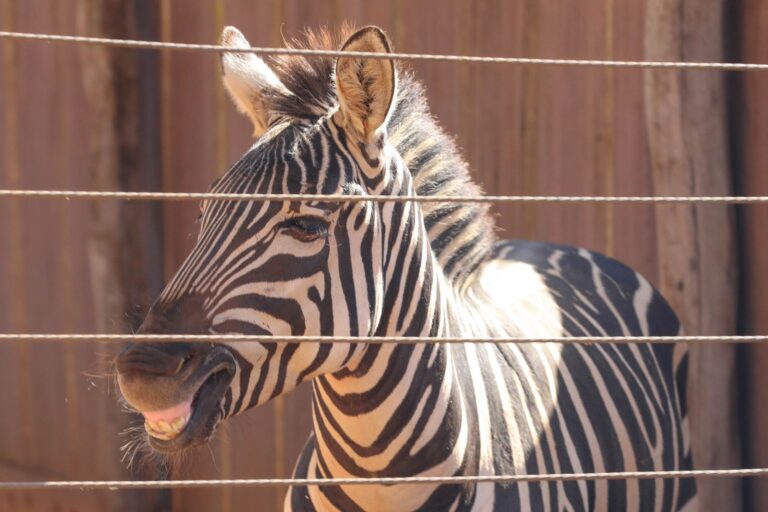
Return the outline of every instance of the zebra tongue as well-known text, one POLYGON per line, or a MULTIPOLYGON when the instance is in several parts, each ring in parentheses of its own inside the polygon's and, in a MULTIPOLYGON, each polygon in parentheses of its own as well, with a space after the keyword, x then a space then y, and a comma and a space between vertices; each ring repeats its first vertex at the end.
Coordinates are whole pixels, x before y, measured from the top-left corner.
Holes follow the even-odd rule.
POLYGON ((146 420, 152 423, 156 423, 162 421, 169 423, 173 422, 176 418, 189 418, 191 411, 192 398, 184 402, 163 410, 147 412, 141 412, 146 420))

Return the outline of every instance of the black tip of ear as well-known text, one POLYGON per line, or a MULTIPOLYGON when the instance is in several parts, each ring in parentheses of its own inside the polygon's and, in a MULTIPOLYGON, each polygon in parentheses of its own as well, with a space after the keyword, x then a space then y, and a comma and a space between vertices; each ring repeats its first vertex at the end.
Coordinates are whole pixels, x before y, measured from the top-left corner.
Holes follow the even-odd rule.
POLYGON ((391 45, 389 40, 384 31, 380 28, 376 26, 367 26, 358 30, 349 37, 342 47, 342 51, 357 51, 383 53, 391 53, 391 45))

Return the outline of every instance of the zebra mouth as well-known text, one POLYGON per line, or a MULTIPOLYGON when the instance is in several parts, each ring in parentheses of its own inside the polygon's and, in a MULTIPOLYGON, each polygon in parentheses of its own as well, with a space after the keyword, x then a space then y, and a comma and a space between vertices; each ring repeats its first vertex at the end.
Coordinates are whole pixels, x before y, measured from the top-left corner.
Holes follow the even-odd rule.
POLYGON ((224 396, 234 376, 235 370, 232 359, 217 363, 189 400, 167 410, 156 413, 145 413, 145 428, 147 432, 150 446, 157 451, 169 453, 176 452, 207 443, 223 416, 221 405, 224 396))

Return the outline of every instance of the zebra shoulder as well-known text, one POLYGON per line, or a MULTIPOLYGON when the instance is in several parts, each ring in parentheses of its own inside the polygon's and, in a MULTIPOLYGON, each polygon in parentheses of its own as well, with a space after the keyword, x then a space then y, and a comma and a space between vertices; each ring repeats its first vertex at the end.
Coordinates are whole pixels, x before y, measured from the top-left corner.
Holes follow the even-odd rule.
POLYGON ((648 335, 652 336, 677 335, 680 329, 679 321, 669 304, 644 276, 617 260, 600 253, 573 246, 521 240, 515 240, 497 243, 492 261, 502 261, 525 265, 540 278, 562 316, 563 334, 572 336, 599 335, 617 336, 626 335, 648 335))

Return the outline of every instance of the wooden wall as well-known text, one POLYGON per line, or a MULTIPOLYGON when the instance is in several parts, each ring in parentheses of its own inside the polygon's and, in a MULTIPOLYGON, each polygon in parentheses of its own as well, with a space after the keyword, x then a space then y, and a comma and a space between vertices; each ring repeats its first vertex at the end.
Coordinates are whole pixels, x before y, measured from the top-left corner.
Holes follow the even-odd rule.
MULTIPOLYGON (((747 195, 768 195, 768 148, 765 143, 768 138, 768 103, 764 100, 768 85, 768 76, 764 73, 739 74, 733 82, 733 115, 735 164, 739 171, 737 184, 740 193, 747 195)), ((756 205, 740 210, 741 240, 741 327, 744 334, 763 334, 768 332, 768 234, 768 205, 756 205)), ((768 346, 749 346, 745 351, 747 382, 744 395, 745 443, 745 464, 751 467, 768 467, 768 371, 768 346)), ((768 6, 764 2, 745 0, 737 16, 737 24, 733 29, 735 50, 739 60, 754 62, 768 62, 768 6)), ((751 479, 748 483, 751 510, 768 510, 768 490, 765 479, 751 479)))
MULTIPOLYGON (((723 76, 718 73, 419 62, 411 65, 425 83, 434 113, 457 140, 487 193, 590 195, 727 194, 731 188, 723 76)), ((217 56, 210 53, 111 50, 25 42, 3 43, 0 107, 0 187, 202 191, 250 146, 249 125, 229 103, 220 84, 217 56)), ((383 26, 399 51, 411 52, 564 58, 718 60, 722 58, 722 0, 677 0, 554 2, 527 0, 365 2, 361 0, 300 1, 108 0, 0 0, 0 27, 12 30, 147 38, 184 42, 215 42, 224 23, 238 26, 255 46, 277 46, 306 27, 337 26, 344 20, 383 26)), ((193 246, 195 203, 101 203, 5 199, 0 202, 0 291, 0 331, 123 332, 133 327, 151 299, 193 246)), ((496 208, 502 236, 534 238, 581 245, 613 255, 643 272, 668 294, 685 320, 688 334, 735 333, 734 232, 729 210, 721 207, 655 207, 647 205, 503 205, 496 208)), ((109 392, 110 379, 88 377, 109 368, 98 360, 111 349, 92 345, 18 345, 0 346, 0 411, 15 411, 0 415, 0 478, 126 478, 120 458, 118 432, 128 422, 109 392)), ((306 388, 227 423, 210 450, 201 450, 180 477, 286 477, 310 427, 306 388)), ((0 493, 0 510, 54 510, 57 503, 78 510, 133 509, 191 511, 277 510, 285 489, 224 489, 151 493, 0 493)), ((693 361, 693 427, 702 441, 695 446, 701 467, 740 467, 734 347, 698 351, 693 361)), ((737 509, 741 482, 702 482, 703 500, 710 510, 737 509)), ((759 102, 759 83, 752 82, 751 104, 759 102)))
MULTIPOLYGON (((147 284, 158 264, 140 254, 154 239, 143 227, 147 222, 128 222, 131 218, 151 220, 150 216, 116 202, 20 200, 0 201, 0 329, 4 332, 74 333, 79 332, 126 332, 135 327, 134 306, 148 301, 161 287, 159 275, 153 288, 147 284), (140 241, 130 245, 130 236, 140 241)), ((131 101, 136 102, 132 78, 118 64, 119 52, 65 45, 33 45, 2 41, 2 70, 0 76, 0 186, 7 188, 63 189, 120 189, 140 181, 139 156, 131 101)), ((0 345, 0 479, 9 480, 130 478, 121 458, 119 432, 127 426, 127 417, 116 404, 109 363, 116 347, 100 344, 51 343, 38 345, 21 342, 0 345)), ((3 29, 47 33, 101 33, 101 27, 125 11, 121 1, 33 1, 1 0, 0 25, 3 29)), ((132 510, 159 500, 157 493, 66 492, 60 493, 8 493, 0 493, 0 510, 132 510)), ((113 36, 128 34, 116 26, 113 36)))

